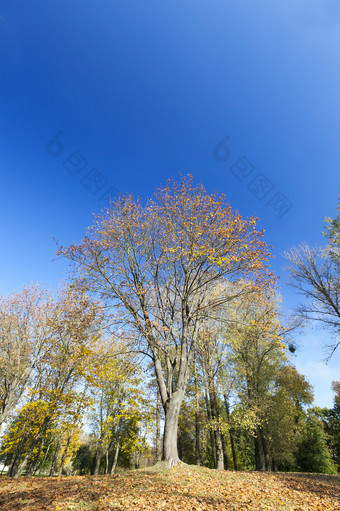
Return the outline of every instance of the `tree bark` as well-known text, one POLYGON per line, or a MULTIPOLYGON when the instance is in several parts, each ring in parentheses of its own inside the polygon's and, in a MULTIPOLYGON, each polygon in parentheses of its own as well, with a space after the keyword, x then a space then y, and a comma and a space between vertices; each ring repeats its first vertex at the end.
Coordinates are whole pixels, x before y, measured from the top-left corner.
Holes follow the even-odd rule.
POLYGON ((178 447, 178 454, 180 459, 184 458, 183 457, 182 437, 182 433, 180 428, 179 427, 178 433, 178 437, 177 441, 178 447))
POLYGON ((38 433, 35 438, 30 447, 26 455, 23 460, 17 468, 14 474, 13 475, 14 478, 18 478, 26 467, 29 460, 37 444, 40 440, 45 435, 50 419, 51 418, 46 418, 39 429, 38 433))
POLYGON ((135 454, 135 458, 134 467, 136 470, 140 468, 140 451, 137 451, 135 454))
POLYGON ((260 433, 262 444, 265 462, 265 466, 267 471, 272 471, 272 467, 271 460, 269 452, 267 440, 266 440, 263 429, 261 427, 260 429, 260 433))
POLYGON ((221 431, 219 425, 219 412, 216 393, 215 385, 212 376, 208 374, 209 384, 209 393, 211 409, 211 416, 214 421, 215 419, 215 425, 214 434, 216 445, 216 459, 217 463, 216 466, 217 470, 224 470, 224 461, 223 444, 221 431))
POLYGON ((261 436, 260 429, 258 426, 256 432, 254 439, 255 447, 255 454, 256 470, 265 471, 265 462, 264 458, 262 441, 261 436))
MULTIPOLYGON (((189 369, 192 361, 193 351, 193 347, 197 339, 198 321, 192 328, 192 336, 190 349, 188 344, 189 334, 189 316, 188 304, 186 300, 182 300, 182 329, 180 347, 179 366, 176 384, 176 389, 174 389, 175 384, 173 371, 178 361, 173 359, 168 355, 166 355, 166 363, 168 375, 167 380, 167 386, 164 378, 159 350, 153 348, 153 355, 154 367, 160 393, 165 415, 163 442, 162 460, 168 463, 169 468, 181 462, 178 453, 177 441, 179 413, 188 379, 189 375, 189 369)), ((150 346, 154 345, 155 341, 152 337, 150 346)))
POLYGON ((7 477, 14 477, 14 473, 15 474, 20 463, 21 458, 25 448, 28 438, 29 438, 30 430, 23 436, 23 437, 16 451, 10 466, 8 470, 7 477))
POLYGON ((160 425, 161 411, 161 399, 159 390, 157 385, 157 395, 156 416, 156 454, 155 452, 156 463, 160 461, 161 461, 162 457, 161 440, 161 429, 160 425))
POLYGON ((42 437, 39 447, 38 452, 34 459, 30 464, 27 471, 27 476, 32 476, 34 473, 38 465, 41 452, 44 445, 44 442, 46 437, 44 437, 43 439, 42 437))
POLYGON ((230 427, 230 421, 229 404, 227 398, 227 397, 224 393, 224 399, 227 417, 229 428, 229 434, 231 446, 233 460, 234 470, 236 471, 238 470, 236 454, 234 439, 232 431, 230 427))
POLYGON ((108 474, 109 466, 109 451, 107 448, 105 451, 105 467, 104 474, 106 475, 108 474))
MULTIPOLYGON (((211 446, 213 462, 214 468, 218 468, 217 467, 216 444, 215 439, 213 432, 209 426, 209 433, 211 442, 211 446)), ((208 423, 212 422, 211 421, 211 410, 209 400, 207 394, 207 392, 205 392, 206 409, 207 413, 208 423)))
POLYGON ((111 469, 111 475, 113 475, 115 471, 117 465, 118 457, 120 449, 120 438, 118 438, 116 445, 113 462, 111 469))
POLYGON ((224 464, 223 447, 221 435, 221 433, 217 428, 214 433, 215 435, 216 446, 217 462, 217 467, 216 465, 217 470, 224 470, 224 464))
POLYGON ((198 466, 201 465, 201 460, 200 439, 200 433, 199 410, 199 397, 197 371, 197 354, 195 350, 194 361, 194 370, 195 392, 195 451, 196 463, 198 466))
POLYGON ((67 442, 62 455, 59 469, 58 476, 60 477, 62 476, 62 472, 65 462, 67 453, 71 442, 72 436, 72 434, 71 433, 68 437, 67 442))
POLYGON ((102 450, 101 446, 98 446, 96 454, 95 464, 94 473, 93 475, 98 475, 99 473, 100 465, 102 457, 102 450))
POLYGON ((43 459, 40 463, 37 469, 39 477, 42 473, 45 461, 46 461, 48 453, 49 453, 50 448, 52 444, 52 441, 50 441, 45 452, 43 459))
POLYGON ((59 435, 57 442, 56 448, 55 448, 53 456, 49 474, 49 477, 53 477, 56 470, 57 461, 60 448, 61 440, 60 436, 59 435))
POLYGON ((225 470, 229 470, 229 462, 227 453, 225 437, 224 437, 223 433, 221 433, 221 437, 223 449, 223 453, 224 465, 225 470))
POLYGON ((172 395, 166 404, 165 409, 165 423, 164 427, 163 450, 163 460, 167 461, 170 468, 181 461, 178 454, 177 438, 178 432, 178 419, 181 405, 183 400, 184 394, 184 390, 176 390, 172 395))

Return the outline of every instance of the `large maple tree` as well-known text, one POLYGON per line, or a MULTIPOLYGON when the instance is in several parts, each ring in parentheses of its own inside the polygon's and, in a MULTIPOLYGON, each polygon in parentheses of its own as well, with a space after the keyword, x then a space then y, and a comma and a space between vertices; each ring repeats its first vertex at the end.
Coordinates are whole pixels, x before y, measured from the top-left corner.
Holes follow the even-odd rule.
POLYGON ((73 262, 78 272, 77 276, 90 291, 100 294, 101 298, 114 310, 118 332, 125 326, 139 349, 148 354, 152 359, 165 415, 163 446, 163 458, 170 466, 179 462, 177 446, 177 432, 179 411, 184 395, 195 345, 199 330, 209 313, 247 290, 245 286, 235 294, 226 291, 217 295, 211 292, 217 284, 226 280, 235 282, 246 277, 250 283, 249 289, 265 285, 271 277, 266 266, 269 255, 268 249, 263 239, 263 232, 256 229, 257 218, 243 219, 238 212, 234 212, 223 196, 207 193, 202 185, 194 185, 191 176, 184 176, 177 182, 169 180, 166 186, 157 190, 152 198, 144 205, 132 196, 123 196, 114 202, 108 210, 98 217, 81 243, 62 248, 58 251, 73 262))

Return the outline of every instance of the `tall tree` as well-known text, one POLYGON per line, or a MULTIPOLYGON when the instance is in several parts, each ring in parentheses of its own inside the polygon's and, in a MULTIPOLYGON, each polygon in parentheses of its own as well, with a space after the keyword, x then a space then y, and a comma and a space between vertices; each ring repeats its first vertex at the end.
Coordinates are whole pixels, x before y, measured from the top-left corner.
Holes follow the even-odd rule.
POLYGON ((271 404, 269 408, 264 427, 266 436, 268 440, 269 449, 274 469, 283 470, 291 470, 295 468, 295 460, 305 420, 305 414, 303 407, 313 402, 313 394, 312 387, 300 373, 292 366, 285 364, 278 369, 273 385, 271 404))
POLYGON ((234 298, 229 292, 212 298, 210 292, 213 286, 227 278, 234 281, 246 276, 251 278, 258 283, 265 278, 265 263, 269 255, 266 245, 262 239, 263 233, 256 230, 256 218, 245 220, 238 213, 233 211, 223 196, 209 195, 200 184, 194 187, 190 176, 181 178, 180 182, 170 182, 162 189, 158 190, 145 206, 131 196, 119 198, 106 213, 98 217, 96 222, 80 245, 72 245, 66 249, 60 248, 59 252, 74 262, 87 288, 94 292, 98 292, 116 312, 117 320, 131 329, 137 342, 141 340, 144 345, 141 349, 148 353, 153 362, 165 415, 163 443, 163 458, 170 466, 179 462, 177 443, 178 416, 185 391, 199 327, 206 312, 234 298))

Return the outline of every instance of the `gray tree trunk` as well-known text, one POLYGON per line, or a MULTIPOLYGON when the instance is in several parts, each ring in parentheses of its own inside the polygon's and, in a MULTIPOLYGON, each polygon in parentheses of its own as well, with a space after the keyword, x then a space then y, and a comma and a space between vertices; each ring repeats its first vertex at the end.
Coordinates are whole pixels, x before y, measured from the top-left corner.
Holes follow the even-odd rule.
POLYGON ((108 474, 109 466, 109 452, 107 448, 105 451, 105 467, 104 474, 106 475, 108 474))
POLYGON ((30 431, 28 431, 23 437, 16 451, 10 466, 8 470, 7 477, 14 477, 14 473, 15 474, 20 463, 21 458, 23 454, 26 444, 28 440, 30 431))
POLYGON ((258 426, 254 440, 255 444, 255 452, 256 470, 265 471, 266 467, 265 466, 265 461, 263 452, 263 448, 260 430, 258 426))
POLYGON ((222 444, 223 448, 223 452, 224 466, 225 470, 229 470, 229 461, 227 453, 226 443, 225 438, 223 433, 221 433, 222 444))
POLYGON ((199 466, 201 463, 200 436, 200 432, 199 411, 199 395, 198 390, 197 365, 197 355, 195 351, 194 362, 194 370, 195 392, 195 448, 196 464, 199 466))
POLYGON ((98 475, 99 473, 100 465, 102 457, 102 450, 101 446, 98 446, 98 448, 96 454, 95 464, 94 475, 98 475))
POLYGON ((230 421, 229 406, 227 398, 225 394, 224 395, 224 399, 227 417, 228 422, 229 426, 229 434, 231 446, 233 460, 234 470, 238 470, 236 454, 234 439, 232 431, 230 427, 230 421))
POLYGON ((264 433, 263 429, 261 427, 260 432, 262 443, 264 456, 265 462, 265 466, 267 471, 272 471, 272 465, 268 447, 268 444, 266 439, 264 433))
POLYGON ((111 469, 111 475, 113 475, 115 471, 117 465, 118 457, 120 449, 120 438, 118 438, 116 445, 113 462, 111 469))
POLYGON ((36 469, 38 465, 41 452, 44 445, 44 442, 46 437, 43 437, 41 441, 38 450, 38 452, 34 459, 30 464, 27 471, 27 476, 32 476, 36 470, 36 469))
POLYGON ((221 433, 219 429, 216 429, 215 434, 216 443, 217 459, 217 470, 224 470, 224 457, 223 446, 222 437, 221 433))
POLYGON ((66 457, 70 444, 72 438, 72 434, 70 435, 69 436, 67 442, 62 455, 59 469, 58 476, 61 477, 63 468, 65 463, 66 457))
POLYGON ((29 461, 36 446, 41 439, 45 435, 50 419, 51 418, 46 418, 39 429, 38 433, 36 436, 34 441, 32 442, 30 447, 26 455, 23 460, 17 468, 14 474, 13 475, 14 478, 18 478, 22 473, 26 467, 29 461))
POLYGON ((49 474, 49 477, 53 477, 56 470, 58 456, 60 448, 61 440, 60 436, 59 435, 57 442, 57 443, 53 456, 49 474))
POLYGON ((209 393, 211 409, 211 413, 212 419, 216 420, 216 429, 214 430, 214 434, 216 445, 216 458, 217 464, 216 466, 217 470, 224 470, 224 457, 222 436, 218 421, 220 416, 219 411, 214 381, 212 376, 208 374, 209 382, 209 393))
POLYGON ((52 441, 50 441, 45 452, 43 459, 40 463, 38 469, 37 468, 39 477, 41 474, 42 476, 42 473, 45 461, 46 461, 50 448, 52 444, 52 441))
MULTIPOLYGON (((211 444, 212 456, 213 460, 214 468, 218 468, 217 467, 216 444, 215 437, 211 428, 209 428, 209 432, 211 444)), ((212 421, 211 420, 211 409, 207 393, 205 390, 205 395, 206 407, 208 422, 212 421)))
POLYGON ((155 452, 156 463, 160 461, 161 461, 162 456, 161 441, 161 429, 160 425, 161 411, 161 400, 160 393, 158 387, 157 388, 157 395, 156 416, 156 454, 155 452))
POLYGON ((163 450, 163 460, 167 461, 169 466, 170 467, 180 462, 177 443, 178 429, 178 419, 181 405, 183 400, 184 394, 184 390, 176 390, 172 395, 166 404, 165 411, 165 423, 164 427, 163 450))

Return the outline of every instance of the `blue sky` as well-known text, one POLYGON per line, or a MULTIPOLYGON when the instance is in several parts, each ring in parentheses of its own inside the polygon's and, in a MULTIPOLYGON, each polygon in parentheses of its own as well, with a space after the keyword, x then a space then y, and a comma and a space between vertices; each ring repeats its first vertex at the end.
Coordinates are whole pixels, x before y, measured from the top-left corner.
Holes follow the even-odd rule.
MULTIPOLYGON (((55 288, 64 274, 65 262, 55 259, 55 238, 66 244, 80 239, 93 217, 105 204, 105 195, 113 189, 146 197, 169 177, 177 177, 179 172, 190 173, 210 191, 220 191, 243 216, 256 214, 266 231, 266 241, 273 246, 273 269, 280 276, 285 309, 290 310, 298 299, 285 285, 282 251, 303 241, 320 245, 324 216, 335 216, 339 182, 340 154, 340 97, 340 3, 336 0, 289 0, 282 2, 239 0, 162 0, 90 0, 29 1, 12 0, 0 8, 0 91, 1 171, 0 232, 3 248, 0 253, 0 294, 7 294, 32 281, 55 288), (227 135, 226 152, 216 152, 216 147, 227 135)), ((307 330, 298 337, 299 349, 293 360, 315 387, 316 404, 330 406, 332 402, 331 381, 340 377, 340 354, 326 366, 322 362, 322 343, 328 339, 325 331, 307 330)))

